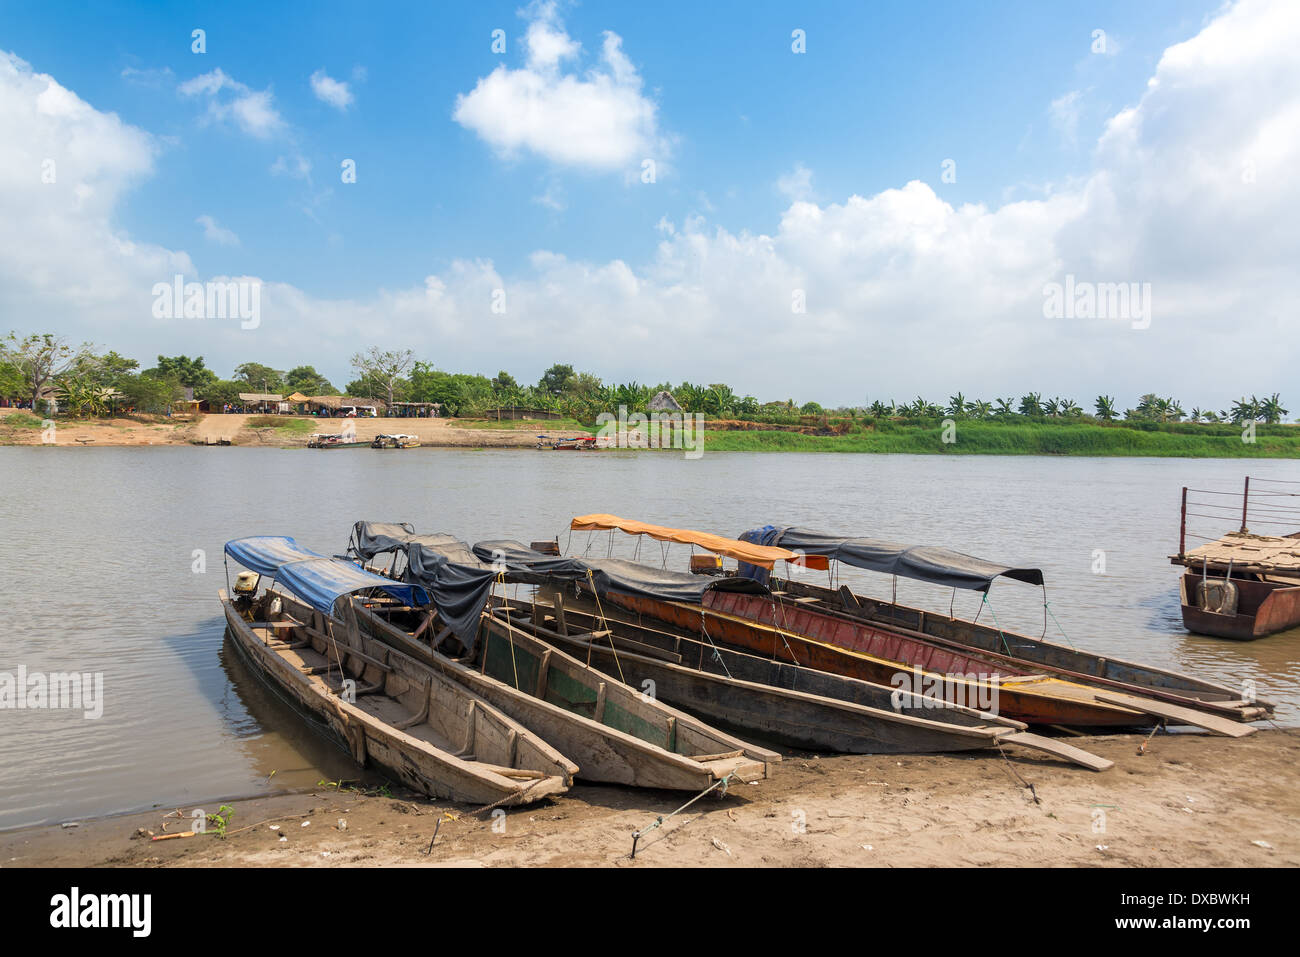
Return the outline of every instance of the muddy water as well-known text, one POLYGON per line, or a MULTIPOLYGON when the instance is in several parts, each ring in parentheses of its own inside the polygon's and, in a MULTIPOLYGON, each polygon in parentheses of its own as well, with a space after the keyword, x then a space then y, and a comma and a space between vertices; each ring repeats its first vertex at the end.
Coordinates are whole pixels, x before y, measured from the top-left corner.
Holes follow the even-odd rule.
MULTIPOLYGON (((225 448, 0 448, 0 474, 9 493, 0 500, 0 671, 102 673, 103 716, 91 720, 72 710, 0 710, 0 828, 160 806, 193 806, 215 796, 253 794, 359 775, 346 756, 278 701, 223 641, 224 621, 215 594, 225 583, 221 547, 228 538, 283 533, 326 555, 342 552, 354 520, 410 521, 420 531, 449 531, 471 542, 486 538, 558 539, 569 551, 661 562, 660 544, 566 531, 571 515, 598 511, 734 535, 755 525, 785 523, 948 547, 1006 563, 1039 565, 1047 572, 1049 605, 1069 641, 1079 647, 1192 672, 1235 685, 1253 677, 1261 695, 1277 701, 1280 723, 1300 721, 1300 631, 1245 644, 1190 636, 1181 629, 1175 567, 1180 487, 1236 490, 1247 468, 1243 462, 1198 460, 710 453, 693 462, 671 453, 565 453, 495 450, 320 451, 225 448)), ((1040 590, 1004 581, 991 590, 992 608, 1002 626, 1039 634, 1044 624, 1040 590)), ((952 591, 901 581, 899 601, 947 611, 952 591)), ((1298 481, 1300 465, 1268 461, 1248 463, 1251 475, 1298 481)), ((845 571, 841 581, 886 598, 891 582, 845 571)), ((963 592, 954 600, 956 613, 974 615, 980 598, 963 592)), ((1217 536, 1233 524, 1197 519, 1192 531, 1217 536)), ((673 545, 667 565, 684 570, 689 550, 673 545)))

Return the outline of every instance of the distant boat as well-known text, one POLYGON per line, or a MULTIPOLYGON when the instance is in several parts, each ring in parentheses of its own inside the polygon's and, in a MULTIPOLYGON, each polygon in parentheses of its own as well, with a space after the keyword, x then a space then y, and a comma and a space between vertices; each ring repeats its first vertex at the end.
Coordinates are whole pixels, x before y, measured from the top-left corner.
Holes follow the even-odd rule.
POLYGON ((392 448, 397 449, 413 448, 421 446, 421 441, 418 436, 406 434, 379 434, 370 444, 371 448, 379 449, 392 448))
POLYGON ((371 446, 370 442, 356 440, 355 433, 336 434, 320 433, 315 433, 309 436, 307 446, 311 448, 331 449, 336 448, 358 448, 371 446))
POLYGON ((570 437, 553 437, 546 435, 538 435, 537 449, 541 449, 561 451, 568 450, 577 450, 588 451, 597 449, 596 437, 592 436, 570 437))
MULTIPOLYGON (((1300 626, 1300 533, 1280 536, 1254 534, 1248 530, 1251 478, 1247 476, 1240 500, 1241 528, 1190 550, 1186 549, 1187 515, 1223 520, 1234 514, 1238 506, 1223 499, 1237 494, 1183 488, 1179 551, 1170 561, 1187 569, 1180 578, 1179 589, 1183 625, 1191 633, 1236 640, 1253 640, 1300 626), (1189 499, 1189 495, 1214 495, 1212 500, 1189 499)), ((1299 483, 1254 479, 1266 483, 1264 492, 1257 487, 1255 495, 1266 500, 1256 506, 1256 522, 1287 528, 1300 524, 1300 508, 1286 504, 1285 499, 1300 497, 1299 483), (1277 485, 1287 486, 1285 490, 1275 490, 1277 485)))

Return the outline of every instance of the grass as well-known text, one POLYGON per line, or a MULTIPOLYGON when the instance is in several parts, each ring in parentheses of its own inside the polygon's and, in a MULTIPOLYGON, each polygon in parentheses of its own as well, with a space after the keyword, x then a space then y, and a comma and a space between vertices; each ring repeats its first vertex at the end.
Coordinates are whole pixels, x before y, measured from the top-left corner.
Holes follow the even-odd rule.
POLYGON ((282 433, 294 435, 308 434, 318 431, 319 420, 304 418, 296 418, 272 415, 249 417, 244 426, 252 429, 273 428, 282 433))
POLYGON ((20 429, 33 430, 42 428, 43 421, 41 418, 26 412, 16 412, 5 416, 2 423, 7 427, 13 429, 20 429))
POLYGON ((1189 423, 1100 424, 1093 422, 994 422, 957 420, 952 443, 944 443, 942 421, 882 422, 878 429, 865 429, 840 436, 819 436, 777 431, 741 431, 705 432, 705 449, 712 451, 776 451, 941 454, 998 454, 1228 458, 1300 458, 1300 427, 1258 425, 1254 444, 1243 442, 1241 428, 1230 425, 1197 425, 1189 423))

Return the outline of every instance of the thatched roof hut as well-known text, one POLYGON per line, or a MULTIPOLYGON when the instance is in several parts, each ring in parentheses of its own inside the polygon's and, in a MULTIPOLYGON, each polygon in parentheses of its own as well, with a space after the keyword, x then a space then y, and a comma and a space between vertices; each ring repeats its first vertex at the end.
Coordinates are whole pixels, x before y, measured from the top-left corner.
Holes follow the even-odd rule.
POLYGON ((650 411, 657 411, 680 412, 684 410, 682 408, 669 391, 664 390, 657 393, 650 401, 647 406, 650 411))

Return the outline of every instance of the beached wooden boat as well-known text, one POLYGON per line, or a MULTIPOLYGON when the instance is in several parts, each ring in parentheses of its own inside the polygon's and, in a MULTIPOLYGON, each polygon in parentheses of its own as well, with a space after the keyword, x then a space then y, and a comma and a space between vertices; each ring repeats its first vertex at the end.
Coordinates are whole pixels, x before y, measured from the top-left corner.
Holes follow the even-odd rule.
POLYGON ((380 434, 370 443, 371 447, 377 449, 398 449, 415 448, 421 446, 421 441, 418 436, 407 434, 380 434))
POLYGON ((412 609, 382 598, 353 600, 362 633, 388 644, 453 678, 559 747, 579 763, 578 776, 584 780, 658 788, 699 791, 726 777, 751 782, 771 776, 780 754, 741 740, 650 696, 538 639, 506 618, 483 617, 472 657, 457 661, 434 650, 433 642, 449 633, 433 609, 412 609))
POLYGON ((307 447, 323 449, 358 448, 370 446, 371 442, 355 440, 355 434, 333 433, 314 433, 308 437, 307 447))
POLYGON ((1270 702, 1242 700, 1240 692, 1214 682, 1136 662, 1096 654, 1003 629, 885 601, 852 592, 845 585, 836 590, 804 581, 772 578, 773 595, 787 604, 844 616, 943 647, 958 647, 989 664, 1052 675, 1080 684, 1141 696, 1240 721, 1257 721, 1273 709, 1270 702))
POLYGON ((1029 733, 1023 723, 941 700, 750 654, 635 621, 583 600, 568 600, 553 590, 549 601, 540 597, 526 605, 495 601, 493 619, 507 621, 610 672, 617 669, 635 687, 650 682, 658 696, 728 727, 788 746, 823 752, 871 754, 906 754, 963 752, 1014 745, 1040 751, 1100 772, 1113 763, 1063 742, 1029 733))
POLYGON ((637 596, 610 595, 607 600, 642 615, 710 635, 714 641, 842 675, 889 685, 908 674, 913 687, 936 689, 944 699, 961 704, 995 698, 998 714, 1034 725, 1085 728, 1146 728, 1158 720, 1201 727, 1228 736, 1242 736, 1255 730, 1248 725, 1195 710, 1119 692, 1111 692, 1008 666, 993 666, 956 648, 944 648, 870 625, 755 596, 726 596, 731 611, 637 596), (778 613, 781 617, 780 627, 772 622, 778 613))
POLYGON ((453 680, 376 641, 351 633, 342 623, 321 615, 289 594, 271 590, 242 610, 222 589, 220 597, 235 644, 260 674, 284 691, 302 709, 325 723, 346 742, 355 760, 363 767, 371 761, 402 783, 432 797, 473 804, 524 805, 566 791, 578 767, 541 738, 453 680))

